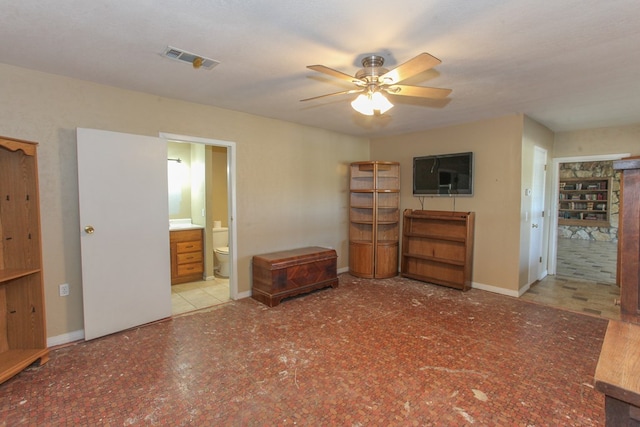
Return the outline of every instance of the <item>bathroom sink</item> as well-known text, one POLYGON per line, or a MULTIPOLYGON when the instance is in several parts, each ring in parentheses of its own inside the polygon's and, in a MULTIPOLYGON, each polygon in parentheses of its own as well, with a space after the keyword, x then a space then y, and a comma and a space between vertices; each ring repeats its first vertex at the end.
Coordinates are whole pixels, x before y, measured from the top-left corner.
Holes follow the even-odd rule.
POLYGON ((201 229, 205 227, 198 225, 192 223, 190 219, 174 219, 169 221, 169 230, 172 231, 178 230, 195 229, 201 229))

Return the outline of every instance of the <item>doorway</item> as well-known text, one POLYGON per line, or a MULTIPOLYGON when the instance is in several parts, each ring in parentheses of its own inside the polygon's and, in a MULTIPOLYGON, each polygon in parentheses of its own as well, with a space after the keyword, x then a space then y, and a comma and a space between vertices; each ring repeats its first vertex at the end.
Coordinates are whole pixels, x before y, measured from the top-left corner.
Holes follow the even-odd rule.
POLYGON ((202 229, 203 241, 203 273, 201 279, 172 285, 172 312, 174 316, 224 303, 237 298, 236 231, 233 219, 235 214, 235 144, 231 142, 206 139, 182 135, 160 134, 167 141, 168 165, 169 219, 171 223, 178 222, 183 223, 188 222, 197 229, 202 229), (227 253, 222 247, 215 248, 223 244, 227 246, 227 253))
MULTIPOLYGON (((627 154, 616 154, 612 155, 588 156, 554 159, 549 176, 554 184, 551 190, 550 231, 548 267, 550 275, 537 283, 524 295, 525 299, 557 307, 613 319, 619 319, 619 307, 613 303, 619 296, 619 288, 615 283, 617 251, 616 238, 611 241, 602 241, 572 238, 576 231, 585 236, 590 233, 577 227, 559 227, 558 223, 561 171, 561 164, 583 164, 589 168, 600 162, 607 162, 629 156, 627 154)), ((580 178, 586 178, 587 172, 575 167, 580 178)), ((601 230, 596 227, 589 231, 602 235, 605 230, 601 230)), ((610 227, 617 231, 617 219, 613 219, 610 227)), ((617 199, 617 195, 611 198, 617 199)))

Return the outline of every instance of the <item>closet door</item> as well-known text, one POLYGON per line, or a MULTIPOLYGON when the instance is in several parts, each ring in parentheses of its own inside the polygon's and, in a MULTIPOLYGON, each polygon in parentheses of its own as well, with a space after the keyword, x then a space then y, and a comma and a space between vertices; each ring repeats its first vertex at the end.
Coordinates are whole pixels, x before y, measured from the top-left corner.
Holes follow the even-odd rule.
POLYGON ((171 300, 167 176, 167 146, 165 141, 158 138, 79 128, 77 132, 77 141, 83 300, 85 340, 92 339, 171 316, 171 300))

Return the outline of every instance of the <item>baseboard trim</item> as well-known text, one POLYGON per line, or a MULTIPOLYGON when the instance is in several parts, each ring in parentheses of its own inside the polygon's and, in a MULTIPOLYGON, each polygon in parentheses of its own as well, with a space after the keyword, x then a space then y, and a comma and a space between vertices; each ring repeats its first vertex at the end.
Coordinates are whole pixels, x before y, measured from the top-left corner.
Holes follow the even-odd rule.
POLYGON ((251 291, 244 291, 246 292, 241 292, 237 294, 235 299, 238 300, 246 298, 251 297, 252 293, 251 291))
POLYGON ((83 330, 78 330, 63 334, 47 338, 47 347, 53 347, 68 344, 80 340, 84 340, 85 335, 83 330))
POLYGON ((519 297, 521 294, 516 290, 511 290, 484 284, 476 282, 472 282, 472 288, 491 292, 503 295, 515 297, 519 297))

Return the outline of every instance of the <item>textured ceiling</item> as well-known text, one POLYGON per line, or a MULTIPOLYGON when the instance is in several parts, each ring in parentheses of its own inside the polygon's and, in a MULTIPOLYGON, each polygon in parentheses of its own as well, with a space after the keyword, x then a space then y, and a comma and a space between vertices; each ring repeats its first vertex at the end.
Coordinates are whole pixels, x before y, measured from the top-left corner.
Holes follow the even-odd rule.
POLYGON ((62 1, 0 0, 0 62, 85 80, 363 136, 393 135, 522 112, 555 131, 640 123, 640 6, 637 0, 577 0, 398 0, 392 3, 369 0, 133 0, 66 0, 62 1), (395 107, 382 117, 365 117, 351 110, 352 94, 304 102, 299 99, 350 89, 350 84, 307 69, 307 65, 320 64, 354 75, 364 54, 383 54, 390 69, 425 51, 441 59, 442 64, 403 83, 454 89, 447 102, 392 96, 395 107), (213 70, 198 69, 161 56, 168 45, 221 61, 213 70))

